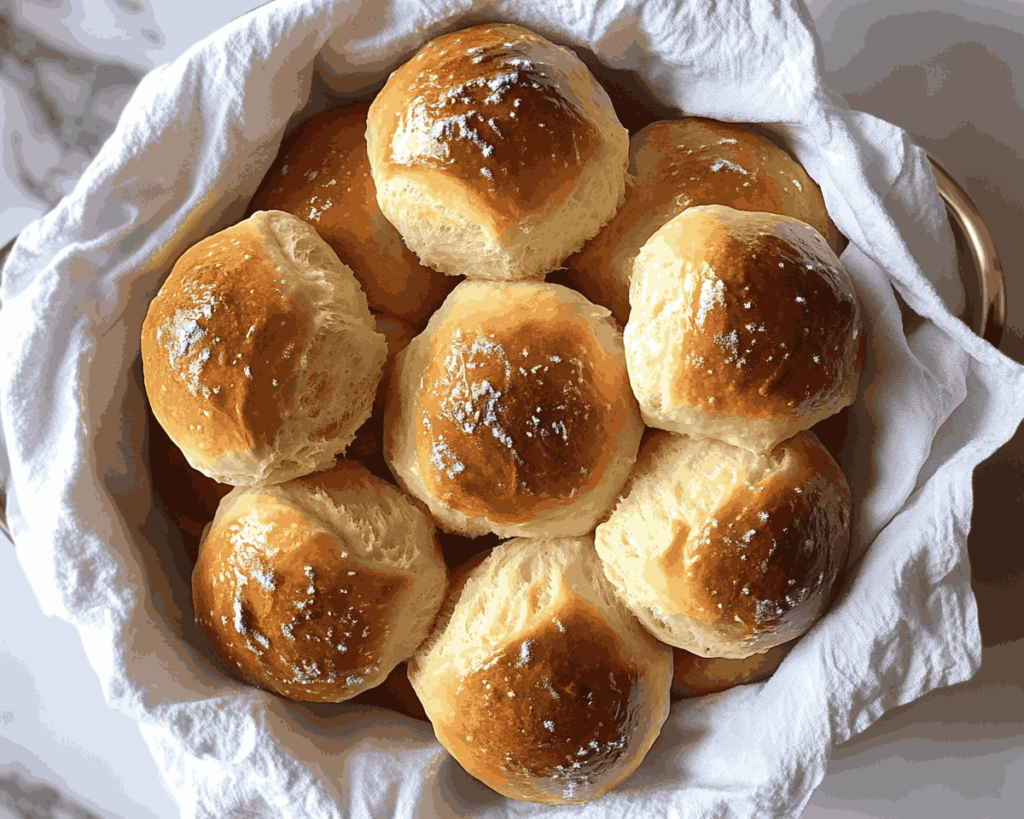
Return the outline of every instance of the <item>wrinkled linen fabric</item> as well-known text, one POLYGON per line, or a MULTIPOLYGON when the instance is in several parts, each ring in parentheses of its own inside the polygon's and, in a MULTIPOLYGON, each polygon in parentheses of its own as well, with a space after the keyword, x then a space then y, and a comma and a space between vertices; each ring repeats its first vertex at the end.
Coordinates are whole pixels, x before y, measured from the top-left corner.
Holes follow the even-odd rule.
POLYGON ((108 141, 58 207, 23 232, 4 272, 0 326, 0 420, 10 466, 8 513, 21 563, 44 610, 75 625, 110 704, 136 719, 186 817, 513 816, 781 817, 798 815, 825 772, 832 746, 865 729, 886 710, 974 675, 982 651, 966 547, 973 468, 1012 436, 1024 413, 1024 370, 971 333, 946 307, 961 300, 951 234, 923 153, 896 127, 850 109, 822 84, 820 51, 806 9, 795 1, 534 3, 282 1, 257 9, 143 78, 108 141), (139 339, 146 308, 178 256, 191 244, 238 221, 289 126, 332 103, 369 96, 424 41, 446 30, 485 19, 517 22, 596 56, 589 62, 600 75, 646 91, 667 111, 763 124, 786 142, 821 186, 838 227, 853 242, 842 257, 855 278, 868 325, 868 360, 842 460, 855 494, 854 562, 834 608, 806 636, 769 681, 675 704, 661 737, 634 775, 610 794, 580 809, 508 801, 471 779, 435 741, 429 725, 379 709, 349 705, 302 705, 244 686, 227 676, 193 622, 187 560, 178 534, 151 495, 139 339), (924 319, 905 333, 893 289, 924 319))

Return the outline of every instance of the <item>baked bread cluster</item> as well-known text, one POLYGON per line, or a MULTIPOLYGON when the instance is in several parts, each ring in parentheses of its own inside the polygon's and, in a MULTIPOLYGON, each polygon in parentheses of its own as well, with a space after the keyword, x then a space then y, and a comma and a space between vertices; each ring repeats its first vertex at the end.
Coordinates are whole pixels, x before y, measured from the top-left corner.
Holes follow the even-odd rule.
POLYGON ((809 428, 851 403, 856 393, 865 344, 856 292, 837 254, 844 247, 817 186, 787 152, 750 127, 692 118, 649 123, 630 138, 603 86, 572 51, 514 25, 488 24, 451 32, 429 43, 395 71, 374 100, 343 104, 306 119, 287 137, 242 222, 197 244, 179 260, 152 304, 142 329, 143 368, 152 412, 182 456, 205 477, 203 509, 220 500, 201 536, 192 580, 196 620, 217 655, 242 680, 299 701, 382 703, 431 720, 438 739, 470 774, 510 798, 559 804, 587 801, 613 788, 641 764, 677 698, 705 694, 766 677, 826 610, 842 576, 850 540, 850 491, 838 466, 809 428), (210 493, 209 479, 235 488, 210 493))

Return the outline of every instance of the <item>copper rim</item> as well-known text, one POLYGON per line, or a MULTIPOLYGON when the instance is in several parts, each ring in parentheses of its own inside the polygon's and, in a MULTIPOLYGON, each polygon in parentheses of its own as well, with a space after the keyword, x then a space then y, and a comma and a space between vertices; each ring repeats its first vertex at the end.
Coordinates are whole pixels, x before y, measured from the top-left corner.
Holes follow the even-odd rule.
MULTIPOLYGON (((994 243, 984 220, 975 204, 965 191, 933 156, 929 155, 932 172, 954 228, 966 241, 974 267, 978 291, 968 323, 976 334, 998 347, 1007 323, 1007 307, 1004 275, 994 243)), ((966 271, 960 270, 966 286, 969 282, 966 271)))

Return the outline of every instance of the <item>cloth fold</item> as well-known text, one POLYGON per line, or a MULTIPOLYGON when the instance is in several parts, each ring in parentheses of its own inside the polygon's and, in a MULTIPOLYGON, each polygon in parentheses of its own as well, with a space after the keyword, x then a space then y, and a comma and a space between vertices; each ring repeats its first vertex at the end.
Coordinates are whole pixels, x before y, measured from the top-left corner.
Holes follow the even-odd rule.
POLYGON ((807 11, 797 0, 553 3, 282 0, 248 14, 142 80, 105 145, 61 204, 22 233, 5 271, 2 294, 0 421, 10 464, 7 510, 21 562, 44 610, 76 625, 109 703, 136 719, 185 816, 616 816, 629 814, 740 817, 797 816, 824 773, 831 749, 895 706, 973 675, 980 663, 980 640, 966 549, 973 468, 1012 435, 1024 413, 1024 371, 970 332, 947 307, 961 300, 949 225, 923 153, 896 127, 850 109, 821 82, 822 61, 807 11), (331 103, 368 96, 424 41, 454 27, 490 19, 517 22, 582 51, 598 73, 671 111, 761 124, 786 142, 821 187, 838 227, 853 242, 842 258, 855 278, 869 324, 868 359, 841 462, 855 492, 856 559, 834 608, 811 630, 769 681, 676 704, 661 737, 636 773, 613 793, 581 809, 514 803, 477 784, 438 746, 428 725, 362 705, 299 705, 242 685, 227 675, 194 623, 182 537, 152 498, 139 340, 145 310, 177 257, 195 241, 238 220, 285 134, 302 117, 331 103), (893 288, 924 320, 907 336, 893 288))

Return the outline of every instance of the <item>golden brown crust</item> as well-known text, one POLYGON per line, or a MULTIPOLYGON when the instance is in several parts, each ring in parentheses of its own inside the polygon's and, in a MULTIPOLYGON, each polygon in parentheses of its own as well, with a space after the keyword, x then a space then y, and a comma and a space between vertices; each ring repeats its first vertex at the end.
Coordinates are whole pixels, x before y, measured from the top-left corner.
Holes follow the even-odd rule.
POLYGON ((297 701, 339 702, 383 681, 395 664, 408 656, 424 636, 443 597, 446 572, 431 524, 408 505, 401 493, 353 462, 341 461, 333 468, 274 487, 233 491, 222 503, 214 521, 205 533, 191 581, 197 623, 220 656, 246 681, 297 701))
POLYGON ((687 308, 696 321, 688 336, 687 373, 680 372, 670 396, 673 403, 752 418, 771 418, 790 415, 817 415, 835 403, 836 391, 845 396, 854 377, 859 325, 858 304, 848 275, 834 256, 812 242, 816 238, 801 223, 778 220, 747 232, 741 219, 730 222, 731 214, 717 214, 719 224, 707 230, 694 226, 680 237, 679 253, 707 264, 726 284, 719 303, 702 315, 702 288, 688 293, 687 308), (708 390, 708 369, 729 373, 708 390))
POLYGON ((143 329, 141 344, 148 395, 155 415, 176 442, 182 435, 209 460, 244 450, 259 450, 271 444, 296 386, 297 373, 290 355, 298 340, 309 336, 309 316, 266 257, 265 238, 251 222, 244 222, 199 242, 182 255, 150 307, 143 329), (260 412, 247 412, 244 407, 260 407, 260 412))
POLYGON ((471 769, 474 776, 501 793, 516 798, 555 803, 588 801, 596 795, 589 782, 632 754, 631 739, 646 729, 648 688, 643 683, 644 669, 629 659, 621 647, 619 637, 601 614, 576 597, 568 597, 556 615, 519 636, 480 668, 462 678, 450 699, 452 713, 461 715, 459 720, 435 723, 435 733, 450 752, 471 769))
POLYGON ((248 214, 261 210, 279 210, 289 212, 311 225, 344 262, 350 266, 365 292, 371 309, 400 317, 421 329, 459 280, 423 266, 379 209, 369 164, 365 136, 369 101, 337 106, 307 119, 283 141, 278 154, 249 206, 248 214))
POLYGON ((194 468, 219 481, 234 485, 281 482, 329 466, 369 414, 386 352, 385 338, 375 332, 365 298, 353 274, 307 224, 285 212, 262 212, 197 244, 180 258, 151 304, 142 328, 141 346, 147 395, 157 419, 194 468))
POLYGON ((837 464, 811 433, 803 432, 780 444, 771 454, 760 455, 718 442, 659 432, 645 439, 635 470, 613 515, 596 530, 596 545, 607 574, 633 612, 661 640, 701 656, 741 659, 794 639, 808 630, 827 608, 850 547, 850 488, 837 464))
POLYGON ((580 251, 565 261, 574 285, 592 301, 608 307, 619 322, 625 324, 630 316, 629 279, 634 259, 647 239, 674 217, 691 207, 718 204, 744 211, 766 212, 799 218, 820 232, 838 256, 845 243, 828 214, 819 187, 785 151, 745 126, 699 118, 654 122, 630 139, 630 170, 635 178, 617 215, 580 251))
MULTIPOLYGON (((828 601, 832 583, 845 563, 850 523, 850 498, 848 484, 834 460, 810 433, 802 433, 779 446, 790 451, 793 468, 739 488, 715 511, 714 522, 698 533, 687 532, 676 549, 670 549, 658 562, 674 598, 684 600, 687 615, 708 625, 728 627, 740 641, 770 633, 787 633, 797 622, 807 621, 806 600, 828 601)), ((772 455, 781 459, 781 450, 772 455)))
POLYGON ((369 111, 376 131, 370 157, 376 173, 425 180, 444 201, 460 203, 463 211, 477 214, 499 234, 518 224, 526 215, 542 212, 552 200, 565 198, 576 183, 580 169, 598 148, 598 133, 566 92, 567 79, 552 64, 538 61, 551 46, 545 39, 515 25, 490 24, 457 31, 440 37, 425 45, 413 59, 394 71, 369 111))
POLYGON ((594 554, 592 538, 539 538, 517 538, 471 560, 456 572, 431 634, 411 660, 408 672, 440 740, 467 771, 507 797, 551 804, 585 802, 615 786, 641 763, 667 716, 672 654, 648 634, 615 597, 594 554))
POLYGON ((793 217, 810 225, 823 235, 834 253, 839 255, 843 248, 839 232, 829 216, 819 187, 799 164, 773 142, 743 125, 702 118, 686 118, 652 123, 631 141, 631 169, 640 179, 638 186, 652 205, 661 205, 671 199, 679 209, 719 203, 743 211, 766 212, 793 217), (646 187, 656 182, 661 182, 661 190, 646 187))
POLYGON ((347 545, 343 539, 313 527, 298 511, 264 497, 261 524, 283 533, 264 545, 257 532, 230 516, 221 519, 204 541, 194 574, 193 597, 199 626, 225 661, 238 669, 241 675, 286 697, 301 701, 330 702, 345 700, 364 688, 367 675, 377 672, 386 631, 378 627, 382 612, 394 607, 412 581, 407 576, 385 571, 366 572, 358 562, 346 559, 347 545), (286 557, 273 551, 287 548, 286 557))
POLYGON ((631 290, 632 313, 625 335, 631 380, 649 424, 680 432, 690 432, 674 413, 691 408, 710 415, 799 422, 805 428, 853 401, 860 372, 859 344, 862 333, 859 306, 850 276, 817 232, 798 220, 776 215, 744 212, 720 206, 688 209, 659 230, 646 244, 637 259, 631 290))
POLYGON ((468 516, 487 516, 494 524, 519 524, 534 518, 539 511, 569 502, 597 487, 609 462, 615 457, 608 433, 636 420, 623 361, 603 346, 586 317, 571 312, 563 301, 563 289, 526 285, 494 285, 490 304, 475 300, 458 303, 429 339, 430 351, 415 405, 416 436, 419 468, 428 492, 443 504, 468 516))

